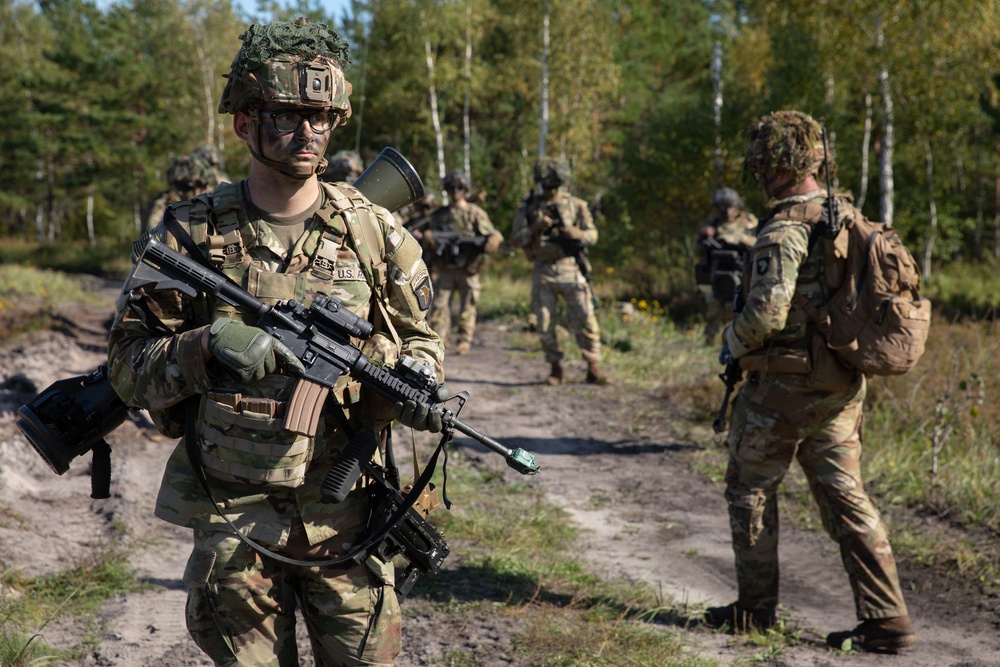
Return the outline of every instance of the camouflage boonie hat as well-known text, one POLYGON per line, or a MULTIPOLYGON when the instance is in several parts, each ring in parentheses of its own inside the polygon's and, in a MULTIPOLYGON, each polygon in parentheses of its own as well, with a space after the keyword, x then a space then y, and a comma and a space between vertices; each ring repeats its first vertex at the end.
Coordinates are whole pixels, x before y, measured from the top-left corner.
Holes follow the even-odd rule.
MULTIPOLYGON (((793 175, 793 183, 798 184, 811 175, 825 176, 823 131, 820 125, 810 116, 798 111, 787 110, 770 113, 757 121, 750 127, 748 147, 744 163, 744 170, 761 177, 769 170, 787 170, 793 175)), ((832 171, 834 163, 832 152, 828 158, 832 171)))
POLYGON ((441 187, 446 190, 451 189, 460 189, 468 191, 471 186, 469 179, 465 172, 460 169, 453 169, 447 173, 441 181, 441 187))
POLYGON ((570 182, 570 173, 568 168, 564 163, 551 159, 536 162, 534 173, 536 182, 540 183, 544 188, 553 189, 570 182))
POLYGON ((218 110, 221 114, 258 108, 267 101, 307 108, 330 109, 337 113, 341 125, 351 116, 350 94, 351 87, 344 77, 342 68, 349 63, 347 43, 324 24, 301 17, 291 22, 277 21, 267 25, 252 25, 241 37, 243 44, 233 60, 218 110))

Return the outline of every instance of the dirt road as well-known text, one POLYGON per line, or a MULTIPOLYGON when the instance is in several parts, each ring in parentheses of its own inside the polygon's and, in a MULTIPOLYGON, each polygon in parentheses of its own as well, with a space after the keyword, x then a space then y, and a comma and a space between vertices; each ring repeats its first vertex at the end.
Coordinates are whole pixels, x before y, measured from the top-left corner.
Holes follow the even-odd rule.
MULTIPOLYGON (((726 513, 721 488, 689 471, 691 455, 714 440, 706 427, 686 422, 665 403, 615 386, 598 388, 583 384, 583 367, 573 368, 568 385, 555 389, 541 383, 545 365, 511 346, 512 337, 498 325, 485 324, 469 357, 449 357, 446 368, 452 390, 468 390, 474 398, 462 416, 481 430, 537 454, 543 472, 532 479, 552 502, 566 508, 582 530, 580 554, 597 575, 646 582, 668 602, 687 605, 694 616, 703 605, 725 604, 735 598, 735 583, 726 513)), ((152 589, 107 601, 100 614, 99 643, 78 665, 109 667, 209 665, 187 637, 183 622, 185 591, 180 579, 188 554, 188 533, 152 517, 152 508, 163 464, 175 442, 152 439, 142 423, 127 422, 109 437, 114 453, 112 499, 90 501, 87 468, 80 459, 66 476, 56 477, 24 442, 14 425, 16 408, 54 380, 92 370, 102 359, 114 285, 96 285, 109 304, 100 308, 62 307, 58 328, 0 348, 0 564, 32 574, 57 572, 109 544, 125 543, 133 554, 132 565, 152 589)), ((787 520, 781 533, 783 615, 803 640, 774 659, 754 663, 756 648, 730 636, 696 627, 667 627, 700 654, 720 661, 810 667, 829 666, 983 667, 1000 665, 1000 599, 980 595, 975 587, 903 559, 899 567, 920 640, 919 648, 898 657, 833 654, 821 642, 825 633, 854 626, 853 603, 836 547, 824 533, 800 530, 787 520)), ((516 624, 484 612, 457 625, 436 615, 432 605, 418 597, 406 602, 402 667, 441 664, 444 653, 459 644, 477 652, 485 666, 532 664, 509 649, 516 624)), ((61 623, 48 626, 42 635, 49 644, 64 647, 76 644, 80 624, 61 623)), ((961 536, 929 524, 945 540, 961 536)))

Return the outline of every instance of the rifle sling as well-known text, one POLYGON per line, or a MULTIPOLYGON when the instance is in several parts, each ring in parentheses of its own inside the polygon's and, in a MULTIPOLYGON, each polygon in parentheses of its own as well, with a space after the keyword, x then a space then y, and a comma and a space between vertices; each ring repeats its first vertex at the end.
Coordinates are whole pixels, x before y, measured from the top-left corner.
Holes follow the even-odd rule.
MULTIPOLYGON (((263 546, 240 531, 222 510, 215 498, 201 462, 200 451, 196 444, 196 429, 197 395, 185 400, 186 421, 185 446, 195 474, 212 505, 238 538, 257 552, 283 563, 299 567, 330 567, 343 566, 350 562, 359 564, 365 561, 394 527, 401 523, 407 512, 414 505, 429 482, 436 467, 437 459, 448 439, 447 435, 442 438, 421 475, 396 511, 383 527, 367 536, 363 541, 346 554, 333 559, 304 561, 277 553, 263 546)), ((363 468, 374 481, 389 486, 384 477, 368 461, 363 463, 363 468)), ((338 402, 338 407, 348 437, 354 435, 338 402)))

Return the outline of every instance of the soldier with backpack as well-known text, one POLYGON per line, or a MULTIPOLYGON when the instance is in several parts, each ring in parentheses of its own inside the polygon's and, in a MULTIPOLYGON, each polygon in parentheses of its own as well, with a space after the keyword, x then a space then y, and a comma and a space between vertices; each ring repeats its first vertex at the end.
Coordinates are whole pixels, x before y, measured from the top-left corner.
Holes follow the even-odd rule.
POLYGON ((854 595, 859 626, 827 635, 828 644, 841 649, 849 639, 856 650, 892 653, 916 644, 916 635, 908 615, 885 525, 864 487, 860 472, 862 408, 866 390, 865 373, 830 349, 813 316, 824 311, 847 271, 844 255, 836 252, 838 229, 846 229, 852 219, 864 219, 847 198, 838 197, 837 206, 827 206, 828 191, 820 186, 828 169, 821 126, 809 116, 797 111, 779 111, 763 117, 751 127, 744 169, 755 177, 769 203, 743 279, 743 309, 724 332, 720 362, 738 361, 748 378, 736 399, 728 441, 729 453, 726 486, 739 593, 734 603, 705 611, 708 625, 742 631, 774 627, 779 596, 777 489, 794 458, 803 467, 827 533, 838 543, 854 595), (837 220, 827 220, 832 210, 837 220))

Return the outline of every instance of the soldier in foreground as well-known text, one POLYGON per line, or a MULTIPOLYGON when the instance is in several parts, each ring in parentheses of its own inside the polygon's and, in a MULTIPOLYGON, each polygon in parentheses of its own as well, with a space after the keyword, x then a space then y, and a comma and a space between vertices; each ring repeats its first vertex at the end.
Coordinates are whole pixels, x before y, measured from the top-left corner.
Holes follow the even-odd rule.
POLYGON ((487 214, 481 207, 465 200, 471 185, 466 174, 460 170, 451 170, 442 180, 442 187, 447 193, 450 203, 431 213, 427 226, 423 227, 421 239, 430 268, 435 291, 433 303, 428 320, 431 327, 446 343, 450 337, 452 297, 458 295, 459 318, 457 327, 455 353, 461 356, 470 353, 477 320, 477 307, 481 292, 480 272, 486 267, 487 255, 497 252, 504 238, 494 227, 487 214), (445 235, 455 237, 446 242, 445 235))
POLYGON ((567 187, 570 181, 569 172, 565 165, 551 160, 536 165, 536 181, 541 185, 542 195, 528 200, 518 211, 514 221, 511 242, 516 247, 523 248, 527 256, 533 260, 532 299, 545 358, 550 365, 550 371, 545 383, 551 385, 563 384, 565 377, 556 331, 556 305, 559 298, 565 300, 571 330, 587 364, 587 383, 604 385, 610 381, 600 368, 600 334, 589 281, 590 266, 584 251, 599 239, 586 202, 569 194, 567 187))
POLYGON ((704 253, 704 261, 700 264, 699 287, 706 299, 707 307, 704 335, 707 345, 718 345, 718 332, 736 316, 733 307, 734 298, 741 284, 743 257, 746 250, 753 246, 758 222, 753 214, 745 210, 743 201, 737 192, 731 188, 725 187, 716 191, 712 198, 712 214, 698 232, 698 242, 704 253))
MULTIPOLYGON (((218 665, 296 665, 295 610, 303 614, 317 665, 392 665, 401 648, 400 613, 394 589, 393 564, 371 556, 360 564, 312 566, 309 561, 336 559, 370 533, 371 501, 367 488, 359 482, 341 502, 323 502, 321 484, 352 432, 381 433, 394 416, 413 428, 441 431, 441 416, 405 402, 389 404, 343 376, 324 403, 315 435, 292 432, 282 425, 302 364, 281 342, 243 320, 245 314, 208 295, 145 288, 122 294, 109 341, 109 373, 115 389, 129 406, 147 408, 163 433, 184 439, 168 460, 157 499, 156 516, 193 530, 194 547, 183 578, 188 587, 187 626, 195 642, 218 665)), ((429 278, 418 244, 398 226, 391 214, 349 186, 319 183, 330 133, 350 117, 349 86, 342 73, 348 61, 347 43, 323 24, 302 20, 250 26, 233 61, 218 112, 233 114, 233 128, 253 157, 248 179, 219 187, 214 194, 176 203, 152 234, 172 248, 205 254, 224 274, 267 304, 293 298, 308 305, 321 293, 338 297, 346 308, 373 323, 377 332, 364 347, 368 357, 392 365, 398 355, 422 360, 442 381, 443 346, 424 320, 430 304, 429 278)))
MULTIPOLYGON (((804 309, 822 306, 823 243, 809 243, 824 214, 827 192, 821 188, 824 152, 821 127, 808 115, 795 111, 779 111, 762 118, 751 127, 744 168, 755 177, 768 202, 769 217, 762 222, 751 256, 744 308, 724 331, 720 362, 738 361, 748 377, 736 399, 728 441, 729 455, 726 486, 739 593, 736 603, 706 610, 706 622, 715 627, 728 626, 737 631, 774 627, 779 596, 777 489, 794 458, 804 470, 827 532, 837 541, 854 595, 859 625, 853 630, 831 633, 826 641, 838 649, 849 639, 856 650, 892 653, 916 644, 916 636, 905 605, 886 529, 864 488, 860 470, 862 409, 866 388, 864 375, 835 358, 804 309)), ((843 213, 861 215, 844 199, 838 201, 843 213)))

